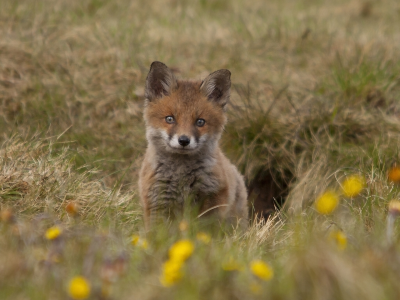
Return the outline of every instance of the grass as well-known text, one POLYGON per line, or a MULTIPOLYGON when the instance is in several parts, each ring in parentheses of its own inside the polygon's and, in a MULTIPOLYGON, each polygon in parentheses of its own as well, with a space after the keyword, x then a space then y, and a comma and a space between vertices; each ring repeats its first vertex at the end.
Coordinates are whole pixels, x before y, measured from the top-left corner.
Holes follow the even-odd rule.
POLYGON ((82 275, 91 283, 90 299, 209 299, 396 299, 400 296, 398 267, 399 233, 398 222, 394 222, 393 238, 387 240, 388 202, 399 197, 400 187, 388 179, 388 170, 399 163, 400 61, 399 36, 400 4, 393 0, 383 0, 379 4, 363 1, 234 1, 149 1, 99 0, 71 1, 60 0, 20 1, 2 0, 0 14, 0 184, 0 299, 68 299, 68 283, 74 276, 82 275), (245 176, 254 215, 248 228, 244 231, 208 220, 197 220, 190 211, 185 212, 183 225, 179 221, 145 232, 137 192, 138 172, 146 144, 142 111, 144 84, 150 63, 155 60, 163 61, 175 70, 178 77, 200 79, 219 68, 231 69, 233 84, 229 120, 220 145, 245 176), (340 191, 344 179, 353 174, 362 174, 367 184, 360 194, 351 199, 341 196, 339 206, 331 215, 321 215, 315 209, 313 202, 328 189, 340 191), (181 281, 170 287, 161 286, 160 279, 170 246, 180 239, 190 239, 196 249, 182 266, 184 273, 181 281), (266 262, 275 271, 272 279, 264 281, 251 272, 250 263, 258 258, 266 262), (343 250, 331 235, 339 229, 346 236, 347 246, 343 250), (52 241, 45 238, 46 230, 57 225, 62 233, 52 241), (148 242, 148 248, 130 243, 133 234, 148 242), (198 232, 206 232, 212 240, 207 244, 197 238, 198 232), (67 212, 66 207, 72 203, 78 208, 76 216, 67 212), (230 271, 223 267, 229 263, 237 267, 230 271), (257 220, 255 213, 270 217, 257 220))

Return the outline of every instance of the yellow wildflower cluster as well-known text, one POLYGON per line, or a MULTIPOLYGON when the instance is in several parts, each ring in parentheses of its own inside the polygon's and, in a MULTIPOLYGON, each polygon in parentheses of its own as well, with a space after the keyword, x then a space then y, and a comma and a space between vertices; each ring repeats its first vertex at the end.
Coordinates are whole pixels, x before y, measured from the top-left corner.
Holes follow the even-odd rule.
POLYGON ((332 231, 330 235, 331 240, 333 240, 337 246, 338 249, 340 250, 344 250, 347 246, 347 238, 345 234, 342 231, 338 230, 334 230, 336 231, 332 231))
POLYGON ((321 214, 326 215, 333 213, 333 212, 337 207, 339 203, 339 196, 335 191, 331 190, 329 190, 320 196, 315 202, 315 207, 317 211, 321 214))
POLYGON ((183 272, 182 268, 185 262, 192 254, 194 250, 194 244, 189 240, 180 240, 171 246, 169 250, 169 258, 163 265, 162 270, 162 274, 160 280, 161 284, 166 287, 172 286, 177 283, 181 280, 183 276, 183 272))
POLYGON ((362 190, 365 186, 366 185, 364 176, 359 175, 351 175, 344 180, 342 184, 342 189, 343 193, 346 197, 351 198, 356 197, 362 190))
POLYGON ((250 267, 251 270, 254 275, 263 280, 267 281, 273 278, 274 272, 273 274, 273 269, 266 263, 261 260, 255 260, 251 262, 250 267))
POLYGON ((137 235, 133 235, 131 241, 132 245, 137 246, 143 249, 148 249, 148 243, 146 239, 144 239, 137 235))
POLYGON ((61 235, 62 231, 60 227, 56 226, 54 226, 50 228, 45 232, 45 235, 46 239, 51 240, 53 240, 57 238, 61 235))
POLYGON ((170 259, 165 262, 164 263, 162 269, 162 275, 160 279, 161 284, 166 287, 172 286, 173 285, 177 283, 182 279, 183 275, 182 267, 183 265, 183 261, 182 261, 170 259))
POLYGON ((345 197, 352 198, 358 196, 363 189, 365 188, 366 182, 364 177, 360 175, 349 175, 343 182, 341 188, 341 193, 339 193, 334 190, 329 190, 324 193, 317 198, 314 204, 316 209, 320 214, 327 215, 332 214, 336 209, 339 203, 340 195, 344 195, 345 197))
POLYGON ((68 293, 72 299, 80 300, 82 299, 86 299, 89 297, 91 288, 89 283, 84 277, 80 276, 73 277, 70 282, 68 288, 68 293))
POLYGON ((194 250, 194 244, 189 240, 184 239, 177 242, 170 247, 169 251, 169 255, 170 259, 180 261, 184 261, 189 258, 192 254, 194 250))

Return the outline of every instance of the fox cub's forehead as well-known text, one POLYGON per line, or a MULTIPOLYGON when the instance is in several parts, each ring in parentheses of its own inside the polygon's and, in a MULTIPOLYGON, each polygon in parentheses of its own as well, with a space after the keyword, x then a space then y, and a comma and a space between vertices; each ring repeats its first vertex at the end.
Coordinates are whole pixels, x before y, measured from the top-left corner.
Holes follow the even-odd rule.
POLYGON ((175 101, 178 101, 184 103, 192 103, 196 101, 205 100, 206 100, 206 98, 202 93, 200 90, 201 82, 182 81, 178 81, 177 88, 171 94, 171 98, 174 98, 175 101))
POLYGON ((167 96, 165 96, 157 101, 154 102, 154 106, 156 106, 158 110, 162 110, 164 113, 177 115, 190 113, 195 115, 201 111, 208 111, 210 110, 219 111, 219 108, 210 101, 207 98, 200 89, 201 82, 183 81, 177 81, 177 87, 167 96))

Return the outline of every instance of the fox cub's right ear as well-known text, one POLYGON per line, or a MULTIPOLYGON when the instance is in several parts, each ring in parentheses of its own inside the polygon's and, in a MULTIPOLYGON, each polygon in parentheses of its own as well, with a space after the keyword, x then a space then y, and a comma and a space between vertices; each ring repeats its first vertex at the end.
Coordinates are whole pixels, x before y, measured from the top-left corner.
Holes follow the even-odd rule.
POLYGON ((156 61, 151 64, 150 70, 147 76, 146 81, 145 92, 145 96, 148 101, 152 101, 165 95, 170 95, 171 91, 177 87, 177 82, 175 77, 170 69, 164 64, 158 61, 156 61))

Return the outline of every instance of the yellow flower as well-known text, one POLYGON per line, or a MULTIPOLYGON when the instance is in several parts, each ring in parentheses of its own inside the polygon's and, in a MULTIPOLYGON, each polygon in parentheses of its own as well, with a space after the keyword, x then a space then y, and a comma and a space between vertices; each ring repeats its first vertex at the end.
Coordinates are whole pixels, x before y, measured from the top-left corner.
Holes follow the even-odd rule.
POLYGON ((315 207, 318 212, 325 215, 330 214, 335 210, 338 205, 339 201, 339 197, 336 192, 330 190, 321 195, 315 202, 315 207))
POLYGON ((145 239, 140 238, 140 236, 136 235, 132 235, 132 238, 131 243, 135 246, 137 246, 143 249, 148 249, 148 241, 145 239))
POLYGON ((340 230, 336 230, 331 232, 330 237, 335 243, 337 246, 339 250, 344 250, 347 246, 347 238, 345 234, 341 231, 340 230))
POLYGON ((266 263, 260 260, 255 260, 251 262, 250 267, 252 273, 261 279, 267 281, 273 278, 273 269, 266 263))
POLYGON ((173 285, 177 283, 182 279, 183 275, 182 267, 183 265, 183 261, 179 260, 169 259, 163 265, 162 271, 162 275, 160 279, 161 284, 166 287, 168 287, 173 285))
POLYGON ((400 215, 400 201, 398 200, 391 200, 389 203, 389 213, 395 216, 396 216, 400 215))
POLYGON ((364 177, 359 175, 352 175, 348 177, 347 177, 342 184, 342 186, 343 194, 347 197, 351 198, 357 196, 362 190, 365 186, 366 185, 364 177))
POLYGON ((68 288, 68 292, 71 298, 79 300, 80 299, 85 299, 89 297, 90 291, 91 290, 90 285, 86 279, 84 277, 80 276, 75 276, 77 277, 72 278, 69 284, 68 288))
POLYGON ((400 183, 400 167, 395 165, 389 170, 388 175, 388 179, 393 182, 396 183, 400 183))
POLYGON ((223 270, 228 271, 239 271, 243 269, 243 266, 238 262, 231 256, 229 256, 229 258, 223 261, 221 266, 223 270))
POLYGON ((169 250, 169 259, 163 265, 162 271, 162 275, 160 281, 163 286, 168 287, 175 284, 181 280, 183 276, 182 268, 185 261, 187 259, 191 256, 194 250, 194 244, 189 240, 180 240, 171 246, 169 250))
POLYGON ((171 260, 185 261, 187 259, 191 256, 194 250, 194 246, 192 242, 189 240, 180 240, 171 246, 169 250, 169 256, 171 260))
POLYGON ((55 226, 48 229, 47 230, 45 234, 46 239, 51 240, 53 240, 57 238, 61 235, 62 231, 58 226, 55 226))
POLYGON ((208 234, 204 232, 198 232, 196 236, 197 240, 198 240, 202 242, 205 244, 209 244, 211 240, 211 236, 208 234))
POLYGON ((137 245, 140 239, 140 236, 136 235, 132 235, 132 239, 131 243, 135 246, 137 245))

